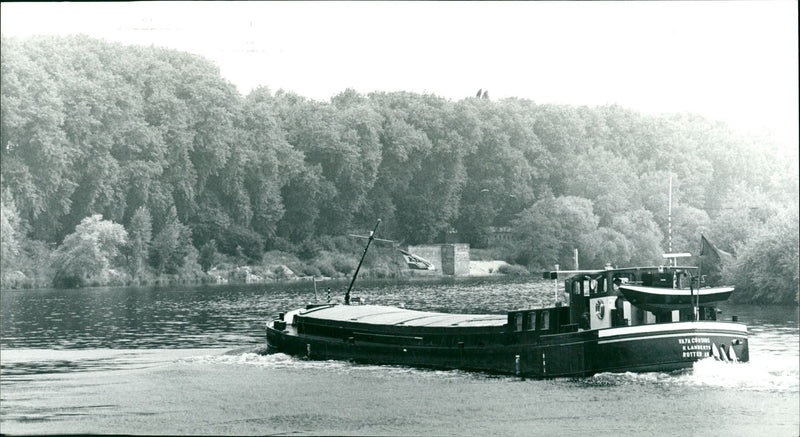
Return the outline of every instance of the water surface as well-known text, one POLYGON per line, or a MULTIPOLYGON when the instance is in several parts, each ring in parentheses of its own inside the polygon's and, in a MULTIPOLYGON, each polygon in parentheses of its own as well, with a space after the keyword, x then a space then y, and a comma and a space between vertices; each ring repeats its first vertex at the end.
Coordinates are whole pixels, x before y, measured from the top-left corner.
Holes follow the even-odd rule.
MULTIPOLYGON (((306 361, 281 354, 264 355, 264 322, 277 313, 315 301, 313 282, 273 285, 229 286, 3 291, 0 300, 0 433, 252 434, 447 435, 575 435, 800 435, 800 352, 797 308, 723 305, 723 318, 735 315, 749 326, 751 362, 732 365, 707 360, 679 373, 601 374, 590 377, 538 381, 459 371, 433 371, 391 366, 372 366, 333 361, 306 361)), ((356 294, 371 303, 402 305, 414 309, 503 314, 507 309, 551 305, 554 293, 552 281, 471 279, 403 284, 392 282, 362 282, 356 294)), ((317 283, 317 297, 323 299, 328 285, 339 298, 346 283, 317 283)))

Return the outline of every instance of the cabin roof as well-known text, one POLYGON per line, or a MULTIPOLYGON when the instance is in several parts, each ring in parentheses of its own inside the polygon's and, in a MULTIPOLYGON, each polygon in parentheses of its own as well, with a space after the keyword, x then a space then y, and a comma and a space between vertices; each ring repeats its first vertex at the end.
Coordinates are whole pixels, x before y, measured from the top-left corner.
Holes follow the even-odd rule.
POLYGON ((469 327, 503 326, 507 321, 507 315, 467 314, 452 314, 422 311, 377 305, 335 305, 335 306, 315 308, 299 313, 300 317, 346 322, 352 322, 381 325, 440 327, 448 326, 469 327))

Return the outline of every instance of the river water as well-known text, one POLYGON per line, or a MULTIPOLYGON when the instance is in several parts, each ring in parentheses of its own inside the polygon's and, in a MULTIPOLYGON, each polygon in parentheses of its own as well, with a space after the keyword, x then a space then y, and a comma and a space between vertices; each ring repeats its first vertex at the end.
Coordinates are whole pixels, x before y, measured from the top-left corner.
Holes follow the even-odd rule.
MULTIPOLYGON (((285 284, 5 291, 0 294, 0 432, 7 434, 93 433, 227 435, 499 435, 595 435, 800 436, 800 339, 797 308, 723 305, 723 319, 736 315, 750 327, 750 363, 729 364, 706 360, 697 363, 693 369, 677 373, 610 374, 539 381, 476 373, 308 361, 280 354, 264 355, 264 323, 278 313, 316 301, 312 281, 285 284)), ((552 281, 485 278, 459 280, 396 282, 359 282, 355 294, 370 303, 404 305, 409 308, 474 313, 502 313, 510 309, 552 305, 554 291, 552 281)), ((317 283, 317 299, 324 300, 328 286, 338 299, 347 283, 317 283)))

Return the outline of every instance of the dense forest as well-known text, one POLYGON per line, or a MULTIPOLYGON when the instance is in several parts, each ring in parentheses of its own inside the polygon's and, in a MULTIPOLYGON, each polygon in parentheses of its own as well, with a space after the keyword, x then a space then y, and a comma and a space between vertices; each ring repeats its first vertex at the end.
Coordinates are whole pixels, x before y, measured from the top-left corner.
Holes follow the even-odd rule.
POLYGON ((346 238, 348 233, 368 231, 381 218, 380 234, 404 244, 438 243, 451 238, 485 249, 493 232, 501 228, 515 237, 493 250, 497 257, 534 271, 557 264, 572 266, 573 249, 578 248, 582 268, 660 263, 671 242, 672 251, 699 252, 701 234, 737 258, 722 270, 720 280, 736 284, 740 300, 769 303, 798 301, 798 164, 796 155, 766 139, 738 134, 727 125, 689 114, 647 115, 618 106, 582 107, 541 104, 522 99, 491 100, 465 89, 465 99, 453 101, 432 95, 403 92, 361 94, 347 89, 324 103, 289 92, 261 87, 243 97, 212 62, 199 56, 156 47, 126 46, 80 36, 65 38, 2 39, 2 120, 0 146, 2 165, 2 287, 66 286, 153 283, 155 278, 198 278, 221 262, 256 265, 277 257, 305 260, 305 275, 347 274, 355 264, 340 253, 357 258, 361 242, 346 238), (668 223, 669 179, 673 183, 671 227, 668 223))

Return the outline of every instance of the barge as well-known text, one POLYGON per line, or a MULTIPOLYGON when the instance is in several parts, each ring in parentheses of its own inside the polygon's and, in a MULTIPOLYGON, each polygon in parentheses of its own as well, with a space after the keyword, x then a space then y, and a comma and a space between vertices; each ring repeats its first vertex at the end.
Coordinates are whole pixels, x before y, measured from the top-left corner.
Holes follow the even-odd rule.
POLYGON ((540 378, 589 376, 600 372, 668 372, 692 367, 695 362, 708 358, 736 362, 749 361, 748 328, 733 317, 731 321, 718 320, 718 305, 731 295, 733 287, 705 288, 698 267, 677 265, 676 259, 690 254, 668 254, 673 260, 670 266, 615 268, 609 265, 600 270, 545 271, 544 277, 555 281, 564 278, 565 305, 557 299, 554 307, 535 309, 515 309, 502 314, 455 314, 415 310, 381 305, 351 305, 350 293, 380 220, 370 234, 360 261, 345 295, 344 304, 315 304, 280 314, 266 325, 267 353, 283 353, 315 360, 346 360, 364 363, 477 371, 540 378))
POLYGON ((546 273, 546 277, 556 280, 566 274, 564 289, 568 296, 566 304, 537 309, 515 309, 502 314, 453 314, 414 310, 382 305, 316 304, 282 314, 267 324, 266 337, 269 353, 279 352, 314 360, 349 360, 353 362, 489 372, 535 378, 586 376, 602 372, 667 372, 691 367, 696 361, 711 357, 721 360, 747 362, 749 358, 747 326, 739 322, 718 320, 717 304, 727 299, 733 290, 730 286, 718 289, 696 287, 699 280, 696 266, 654 266, 546 273))

